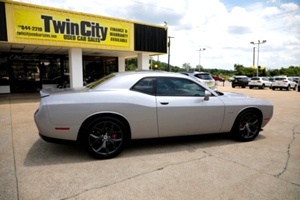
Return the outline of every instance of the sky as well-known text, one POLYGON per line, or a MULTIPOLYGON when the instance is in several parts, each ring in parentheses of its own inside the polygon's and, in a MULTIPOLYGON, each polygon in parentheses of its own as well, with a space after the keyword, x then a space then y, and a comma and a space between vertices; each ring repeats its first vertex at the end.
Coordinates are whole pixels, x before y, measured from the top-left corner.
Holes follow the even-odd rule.
MULTIPOLYGON (((82 1, 66 0, 15 0, 17 1, 87 13, 129 20, 154 25, 164 25, 166 21, 168 28, 168 34, 171 38, 170 53, 170 65, 181 67, 185 63, 189 63, 193 68, 200 64, 203 68, 234 70, 234 64, 239 64, 250 68, 253 64, 253 46, 256 51, 255 65, 257 65, 257 53, 258 41, 267 40, 259 45, 259 66, 264 66, 268 70, 284 68, 291 66, 300 66, 300 0, 183 0, 108 0, 86 0, 82 1), (257 44, 251 44, 252 41, 257 44)), ((156 56, 152 59, 168 63, 168 54, 164 55, 156 56)))

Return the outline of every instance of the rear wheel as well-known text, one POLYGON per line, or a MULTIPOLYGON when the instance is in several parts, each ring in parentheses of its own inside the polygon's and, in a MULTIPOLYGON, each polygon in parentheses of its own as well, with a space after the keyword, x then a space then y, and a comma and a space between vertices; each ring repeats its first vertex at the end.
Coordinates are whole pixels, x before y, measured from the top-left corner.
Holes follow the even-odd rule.
POLYGON ((259 133, 261 128, 262 118, 260 114, 255 110, 245 110, 247 111, 243 111, 237 118, 233 127, 232 132, 236 137, 238 140, 243 141, 250 141, 255 139, 259 133))
POLYGON ((118 155, 123 149, 126 137, 125 136, 125 128, 121 121, 112 117, 100 117, 92 121, 86 126, 85 133, 83 140, 84 145, 89 154, 96 158, 101 159, 105 159, 112 158, 118 155))

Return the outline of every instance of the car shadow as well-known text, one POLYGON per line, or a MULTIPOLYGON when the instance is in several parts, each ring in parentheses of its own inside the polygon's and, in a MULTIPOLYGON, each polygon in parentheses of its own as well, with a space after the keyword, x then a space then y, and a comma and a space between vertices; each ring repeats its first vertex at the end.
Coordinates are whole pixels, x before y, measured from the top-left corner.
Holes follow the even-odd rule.
MULTIPOLYGON (((199 149, 202 149, 210 147, 229 145, 240 143, 240 141, 238 141, 229 133, 217 133, 213 134, 206 134, 190 136, 185 136, 165 138, 151 139, 146 139, 134 140, 130 141, 124 150, 121 156, 124 157, 128 157, 141 155, 147 155, 160 153, 164 153, 178 151, 185 151, 194 152, 199 149)), ((263 135, 259 134, 255 140, 261 140, 266 138, 263 135)))
POLYGON ((77 163, 91 161, 91 157, 89 157, 85 150, 75 143, 58 144, 54 143, 47 142, 40 138, 31 146, 31 147, 26 156, 24 163, 25 166, 35 166, 52 165, 56 165, 72 163, 77 163))
MULTIPOLYGON (((213 134, 190 136, 186 136, 152 139, 145 139, 133 140, 128 143, 121 154, 113 159, 122 159, 130 157, 167 153, 171 153, 185 151, 193 152, 199 149, 218 146, 232 145, 240 142, 236 140, 229 134, 223 133, 221 134, 217 134, 213 134)), ((98 160, 93 158, 81 147, 77 143, 61 144, 49 143, 39 138, 32 146, 28 152, 24 161, 24 165, 28 167, 50 165, 56 165, 85 162, 98 161, 106 161, 104 160, 98 160)), ((265 139, 265 137, 261 134, 254 140, 260 140, 265 139)))

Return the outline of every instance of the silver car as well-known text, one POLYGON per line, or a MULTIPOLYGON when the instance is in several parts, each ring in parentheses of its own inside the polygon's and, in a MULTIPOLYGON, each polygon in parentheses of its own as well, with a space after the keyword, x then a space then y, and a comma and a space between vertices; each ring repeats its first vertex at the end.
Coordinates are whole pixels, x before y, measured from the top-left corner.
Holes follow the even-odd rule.
POLYGON ((41 137, 46 141, 53 142, 66 141, 64 140, 76 141, 83 145, 92 156, 103 159, 114 157, 122 151, 124 144, 130 140, 146 138, 156 138, 213 133, 231 133, 243 141, 250 141, 256 138, 260 131, 270 120, 273 114, 273 105, 265 100, 253 98, 241 94, 216 92, 187 76, 177 73, 149 71, 129 72, 111 74, 84 87, 79 88, 51 89, 44 89, 40 91, 41 97, 40 106, 33 116, 41 137))

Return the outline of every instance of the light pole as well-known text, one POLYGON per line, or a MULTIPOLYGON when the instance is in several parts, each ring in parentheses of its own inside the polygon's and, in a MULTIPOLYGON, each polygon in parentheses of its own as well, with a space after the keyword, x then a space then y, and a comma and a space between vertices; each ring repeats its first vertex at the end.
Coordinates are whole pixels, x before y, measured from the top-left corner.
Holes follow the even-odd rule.
POLYGON ((170 71, 170 50, 171 42, 171 38, 175 38, 171 36, 168 36, 168 71, 170 71))
POLYGON ((257 48, 257 67, 256 65, 257 69, 257 76, 258 78, 259 70, 258 72, 259 68, 258 70, 259 66, 258 68, 259 64, 259 45, 267 42, 266 40, 262 40, 261 42, 259 39, 257 43, 253 42, 250 42, 250 44, 256 45, 257 44, 258 45, 257 48))
POLYGON ((201 51, 207 50, 205 48, 201 48, 198 50, 195 51, 199 51, 199 71, 200 73, 201 65, 201 51))

